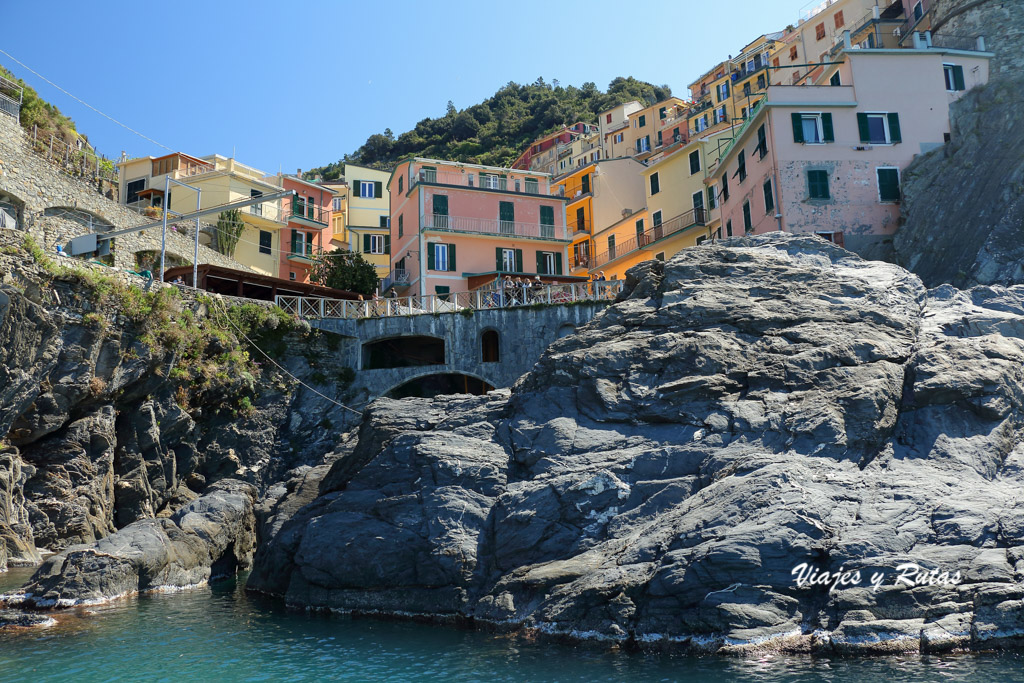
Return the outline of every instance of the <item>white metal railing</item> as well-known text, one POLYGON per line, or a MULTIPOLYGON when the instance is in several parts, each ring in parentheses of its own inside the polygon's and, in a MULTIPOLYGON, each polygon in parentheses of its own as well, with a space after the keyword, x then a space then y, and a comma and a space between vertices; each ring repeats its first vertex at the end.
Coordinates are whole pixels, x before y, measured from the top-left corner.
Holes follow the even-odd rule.
POLYGON ((419 295, 358 301, 278 295, 274 302, 287 313, 303 319, 351 319, 393 317, 473 310, 485 310, 549 304, 556 305, 585 301, 610 303, 621 292, 623 280, 538 286, 524 285, 503 285, 496 288, 453 293, 444 295, 419 295))
MULTIPOLYGON (((425 168, 420 168, 411 181, 410 185, 420 182, 425 183, 471 187, 522 193, 545 195, 549 194, 549 184, 547 178, 530 178, 528 183, 526 177, 511 177, 495 173, 481 172, 476 169, 468 168, 463 172, 458 172, 425 168)), ((529 171, 517 171, 528 176, 529 171)), ((534 161, 539 157, 533 157, 534 161)))
POLYGON ((434 214, 425 214, 420 217, 421 225, 424 229, 432 229, 500 236, 519 237, 532 237, 546 239, 567 240, 564 226, 558 226, 492 219, 475 218, 434 214))

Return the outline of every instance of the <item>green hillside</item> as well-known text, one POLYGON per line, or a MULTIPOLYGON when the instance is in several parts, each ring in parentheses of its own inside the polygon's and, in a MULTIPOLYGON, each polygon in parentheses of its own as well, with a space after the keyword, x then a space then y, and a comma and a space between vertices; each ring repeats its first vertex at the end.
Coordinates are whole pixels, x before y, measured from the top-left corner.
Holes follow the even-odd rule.
POLYGON ((23 88, 23 99, 20 112, 20 125, 31 134, 33 127, 38 126, 38 139, 48 139, 51 134, 56 136, 69 144, 74 142, 78 136, 74 122, 69 118, 60 112, 58 108, 39 97, 38 93, 21 79, 17 78, 0 64, 0 76, 19 85, 23 88))
POLYGON ((657 86, 631 78, 618 77, 611 82, 604 93, 593 83, 563 87, 556 80, 550 84, 541 79, 528 86, 510 82, 482 103, 460 110, 449 101, 446 114, 438 118, 424 118, 414 128, 395 137, 390 129, 370 136, 360 148, 337 162, 304 173, 307 178, 335 179, 343 175, 345 161, 385 169, 404 157, 418 156, 508 167, 530 142, 542 135, 578 121, 594 123, 599 112, 634 99, 651 105, 672 95, 668 85, 657 86))

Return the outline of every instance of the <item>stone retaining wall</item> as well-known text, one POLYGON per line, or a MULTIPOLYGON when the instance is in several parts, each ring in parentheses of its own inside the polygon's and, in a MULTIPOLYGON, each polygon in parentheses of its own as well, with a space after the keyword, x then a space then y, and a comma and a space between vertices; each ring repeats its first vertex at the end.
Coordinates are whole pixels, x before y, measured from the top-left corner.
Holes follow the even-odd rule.
MULTIPOLYGON (((9 199, 19 206, 19 228, 28 230, 48 252, 54 253, 56 244, 64 244, 73 237, 86 233, 88 228, 76 222, 43 215, 44 210, 56 208, 76 209, 87 212, 101 221, 120 229, 136 226, 149 220, 99 193, 97 189, 84 181, 64 174, 55 166, 32 151, 29 138, 13 118, 0 115, 0 199, 9 199)), ((136 268, 135 253, 161 250, 161 236, 159 228, 115 238, 114 263, 118 268, 136 268)), ((181 226, 181 231, 167 230, 167 252, 184 262, 192 264, 194 249, 194 226, 181 226)), ((198 261, 246 271, 253 270, 201 244, 198 261)))

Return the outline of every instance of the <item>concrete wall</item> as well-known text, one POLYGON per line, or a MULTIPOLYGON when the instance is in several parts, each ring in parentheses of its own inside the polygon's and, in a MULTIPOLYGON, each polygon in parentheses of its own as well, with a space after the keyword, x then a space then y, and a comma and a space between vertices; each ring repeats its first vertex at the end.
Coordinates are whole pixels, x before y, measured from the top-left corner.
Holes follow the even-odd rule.
MULTIPOLYGON (((147 219, 98 193, 95 187, 76 178, 70 177, 31 150, 31 143, 14 118, 0 115, 0 194, 10 195, 23 205, 23 221, 21 227, 26 228, 48 251, 53 252, 57 243, 64 244, 73 237, 87 232, 87 228, 68 220, 51 220, 42 216, 44 209, 52 207, 65 207, 83 210, 120 229, 144 224, 147 219)), ((114 263, 117 267, 135 269, 135 253, 160 250, 160 230, 149 230, 116 238, 114 263)), ((168 251, 188 263, 192 263, 193 241, 184 233, 168 231, 168 251)), ((250 270, 235 261, 201 245, 199 263, 211 263, 241 270, 250 270)))
POLYGON ((593 319, 606 305, 589 303, 569 306, 531 307, 477 311, 469 317, 459 313, 353 320, 330 319, 312 322, 313 326, 343 338, 336 356, 344 365, 357 371, 356 379, 349 389, 352 400, 361 403, 383 395, 410 380, 431 374, 462 373, 484 380, 496 388, 509 387, 522 375, 529 371, 551 343, 593 319), (445 365, 385 369, 363 370, 361 366, 361 350, 364 343, 401 336, 427 336, 445 339, 445 365), (488 330, 496 330, 499 335, 500 361, 492 363, 482 362, 481 336, 488 330))

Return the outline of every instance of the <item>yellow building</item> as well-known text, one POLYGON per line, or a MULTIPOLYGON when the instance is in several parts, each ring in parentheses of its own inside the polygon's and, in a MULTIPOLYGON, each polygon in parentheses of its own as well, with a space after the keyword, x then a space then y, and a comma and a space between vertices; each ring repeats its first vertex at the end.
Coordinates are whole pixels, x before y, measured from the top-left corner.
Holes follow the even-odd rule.
POLYGON ((642 210, 644 203, 644 197, 641 174, 644 165, 632 158, 626 157, 589 163, 552 180, 552 194, 567 197, 566 208, 566 224, 572 241, 568 251, 569 269, 571 275, 585 275, 589 271, 595 254, 593 235, 621 221, 623 216, 642 210))
POLYGON ((334 193, 332 202, 331 225, 331 236, 330 247, 334 249, 338 248, 351 249, 351 244, 348 229, 348 208, 349 188, 347 182, 343 179, 338 180, 320 181, 320 184, 334 193))
MULTIPOLYGON (((265 181, 262 171, 219 155, 199 157, 177 153, 159 157, 143 157, 118 163, 120 203, 140 211, 147 207, 168 207, 172 213, 184 214, 196 210, 196 192, 173 184, 166 202, 164 196, 165 178, 168 177, 201 189, 201 208, 208 208, 280 191, 279 187, 265 181)), ((266 275, 278 277, 282 230, 286 227, 288 218, 279 199, 240 209, 244 226, 233 255, 236 261, 266 275)), ((202 243, 209 244, 212 238, 203 232, 199 237, 202 243)))
POLYGON ((390 273, 390 195, 387 185, 392 172, 347 163, 345 167, 345 181, 348 187, 346 238, 349 249, 362 254, 364 258, 376 267, 378 276, 382 279, 390 273))
POLYGON ((606 134, 605 144, 607 156, 613 158, 630 156, 642 161, 677 139, 685 136, 685 126, 681 114, 689 105, 678 97, 671 97, 662 101, 637 110, 627 116, 628 125, 606 134))

